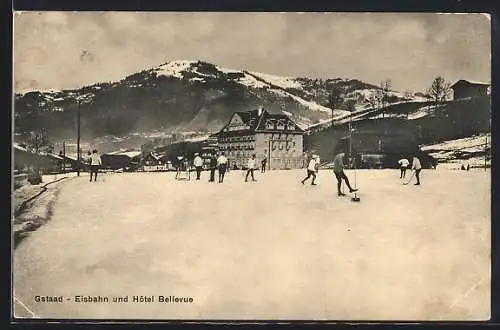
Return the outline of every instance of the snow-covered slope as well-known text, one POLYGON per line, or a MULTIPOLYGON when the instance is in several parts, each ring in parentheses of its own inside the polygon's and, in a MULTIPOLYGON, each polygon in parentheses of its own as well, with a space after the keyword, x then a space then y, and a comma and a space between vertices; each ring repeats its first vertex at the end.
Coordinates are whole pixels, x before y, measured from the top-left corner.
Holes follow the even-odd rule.
MULTIPOLYGON (((250 89, 264 89, 280 97, 290 98, 312 111, 319 111, 327 113, 331 115, 332 109, 310 99, 313 98, 311 91, 306 90, 302 82, 305 78, 298 78, 278 76, 259 72, 242 70, 237 70, 197 61, 182 61, 172 61, 161 65, 154 70, 158 75, 162 75, 180 79, 186 78, 190 81, 203 83, 210 79, 219 77, 223 74, 228 75, 233 75, 232 80, 250 89), (307 95, 309 99, 306 99, 300 95, 307 95), (292 91, 300 91, 299 95, 292 91)), ((380 89, 373 88, 369 89, 356 89, 350 92, 345 95, 345 100, 351 100, 356 102, 358 110, 364 110, 370 107, 370 101, 381 93, 380 89)), ((394 91, 382 92, 386 97, 388 105, 403 101, 426 101, 427 99, 394 91)), ((344 117, 350 112, 346 110, 335 109, 333 113, 334 120, 344 117)), ((340 83, 345 84, 349 84, 349 79, 335 79, 340 83)))
POLYGON ((301 83, 295 78, 278 76, 263 73, 257 72, 249 72, 253 75, 257 76, 262 79, 272 84, 284 89, 292 88, 293 89, 302 89, 303 87, 301 83))
POLYGON ((427 152, 441 163, 452 165, 452 167, 458 167, 465 163, 469 164, 473 167, 484 167, 486 157, 486 164, 490 165, 490 156, 491 134, 481 134, 470 137, 446 141, 436 144, 423 146, 421 149, 427 152))
MULTIPOLYGON (((222 74, 231 75, 235 75, 235 78, 230 77, 237 83, 251 89, 265 89, 281 97, 289 97, 293 99, 301 105, 313 111, 321 111, 331 113, 331 109, 327 107, 320 105, 315 102, 306 100, 285 90, 285 89, 290 88, 302 89, 302 85, 292 78, 275 76, 261 73, 249 72, 242 70, 236 70, 194 61, 172 61, 161 65, 154 70, 156 74, 181 79, 188 77, 189 81, 203 83, 208 78, 216 78, 222 74), (210 72, 206 72, 206 68, 211 69, 210 72)), ((345 114, 342 111, 335 114, 338 116, 345 114)))

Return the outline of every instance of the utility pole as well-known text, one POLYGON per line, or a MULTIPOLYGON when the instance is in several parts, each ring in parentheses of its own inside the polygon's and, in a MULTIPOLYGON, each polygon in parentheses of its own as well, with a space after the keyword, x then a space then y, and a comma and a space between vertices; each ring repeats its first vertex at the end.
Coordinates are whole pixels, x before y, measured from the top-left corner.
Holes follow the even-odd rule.
POLYGON ((80 176, 80 133, 80 104, 78 100, 77 102, 77 176, 80 176))
POLYGON ((352 115, 350 115, 349 118, 348 126, 349 132, 349 169, 353 168, 352 167, 352 134, 351 121, 352 115))
POLYGON ((62 147, 63 151, 62 149, 63 155, 63 173, 65 173, 66 167, 66 159, 65 146, 65 142, 63 139, 63 145, 62 147))
POLYGON ((484 168, 485 172, 487 168, 487 155, 488 153, 486 152, 488 147, 488 139, 486 135, 485 140, 485 149, 484 164, 484 168))
POLYGON ((272 170, 271 169, 271 137, 268 141, 268 171, 272 170))

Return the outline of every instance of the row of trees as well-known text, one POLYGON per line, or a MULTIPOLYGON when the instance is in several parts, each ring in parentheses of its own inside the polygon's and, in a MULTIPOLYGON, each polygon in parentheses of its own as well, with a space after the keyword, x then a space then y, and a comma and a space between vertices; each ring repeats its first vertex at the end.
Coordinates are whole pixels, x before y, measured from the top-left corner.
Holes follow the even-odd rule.
POLYGON ((42 129, 35 130, 30 133, 30 135, 25 142, 24 145, 28 151, 32 152, 37 154, 41 152, 52 153, 54 152, 54 144, 49 138, 47 130, 44 128, 40 128, 42 129))
MULTIPOLYGON (((352 99, 345 101, 346 93, 346 89, 336 84, 332 89, 329 96, 328 105, 332 110, 332 126, 333 124, 333 111, 338 108, 342 105, 344 105, 348 111, 355 111, 356 101, 352 99)), ((379 85, 379 89, 376 89, 372 95, 367 101, 374 108, 380 108, 392 101, 392 97, 387 93, 392 91, 392 79, 386 79, 381 81, 379 85)))
MULTIPOLYGON (((435 104, 435 108, 450 98, 451 94, 450 82, 446 81, 443 77, 439 76, 433 80, 431 86, 427 89, 426 94, 435 104)), ((392 81, 390 78, 380 81, 379 88, 374 91, 372 95, 367 101, 373 109, 379 109, 389 104, 396 99, 388 93, 392 90, 392 81)), ((332 126, 333 124, 333 111, 342 105, 347 105, 347 111, 355 111, 356 100, 350 100, 345 103, 346 90, 336 84, 332 89, 329 95, 328 105, 332 110, 332 126)), ((414 94, 408 90, 404 93, 405 99, 410 100, 414 94)))

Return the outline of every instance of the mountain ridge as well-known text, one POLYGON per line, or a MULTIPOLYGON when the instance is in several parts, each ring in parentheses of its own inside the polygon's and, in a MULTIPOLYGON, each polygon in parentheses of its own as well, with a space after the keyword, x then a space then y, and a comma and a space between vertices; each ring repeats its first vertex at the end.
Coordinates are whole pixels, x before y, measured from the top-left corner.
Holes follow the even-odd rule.
MULTIPOLYGON (((76 121, 76 109, 80 107, 83 138, 91 139, 109 135, 124 135, 139 131, 143 132, 160 130, 171 131, 217 131, 234 111, 245 111, 261 106, 274 113, 286 113, 303 128, 326 121, 345 117, 351 114, 347 106, 354 105, 351 111, 372 106, 373 96, 381 91, 379 87, 354 79, 337 78, 321 80, 304 77, 284 77, 251 71, 225 68, 208 62, 189 60, 177 60, 164 63, 129 75, 116 82, 102 82, 76 89, 65 89, 58 91, 33 91, 15 95, 15 130, 20 136, 44 126, 55 137, 74 136, 76 121), (328 105, 328 95, 334 86, 341 87, 345 94, 340 106, 332 112, 328 105)), ((382 91, 394 103, 406 100, 417 100, 419 96, 390 91, 382 91)))

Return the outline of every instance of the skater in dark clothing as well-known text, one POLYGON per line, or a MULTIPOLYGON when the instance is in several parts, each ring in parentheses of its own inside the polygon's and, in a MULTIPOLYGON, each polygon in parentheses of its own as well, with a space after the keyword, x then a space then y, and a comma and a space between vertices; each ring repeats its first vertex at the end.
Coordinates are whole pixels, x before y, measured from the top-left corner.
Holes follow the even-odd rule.
POLYGON ((90 181, 88 182, 92 182, 92 177, 94 177, 94 182, 96 182, 98 172, 99 168, 102 164, 102 161, 100 156, 99 155, 97 150, 95 149, 94 149, 91 156, 90 157, 90 181))
POLYGON ((250 173, 253 182, 257 181, 254 178, 254 172, 256 165, 256 156, 254 153, 251 158, 248 160, 246 177, 245 178, 245 182, 248 182, 248 177, 250 173))
POLYGON ((267 161, 267 160, 266 156, 261 162, 261 173, 265 173, 267 161))
POLYGON ((209 182, 214 182, 215 180, 215 173, 217 166, 217 158, 215 154, 215 153, 210 156, 210 177, 209 182))
POLYGON ((400 166, 401 175, 400 173, 400 179, 405 178, 407 168, 409 165, 409 161, 405 158, 403 158, 399 160, 398 163, 400 166))
POLYGON ((90 172, 91 168, 90 163, 91 165, 91 155, 92 155, 91 151, 88 151, 87 153, 87 157, 85 162, 84 164, 86 171, 90 172))
POLYGON ((422 167, 419 159, 416 155, 415 157, 414 155, 412 163, 412 168, 415 172, 416 181, 415 185, 420 185, 420 175, 419 177, 422 167))
POLYGON ((223 152, 222 152, 220 156, 218 157, 217 161, 219 176, 219 183, 223 183, 224 177, 227 169, 228 161, 223 152))
POLYGON ((311 186, 312 185, 316 185, 315 181, 316 179, 316 173, 318 168, 317 165, 317 156, 315 155, 314 154, 309 162, 307 169, 307 177, 302 180, 301 183, 304 184, 311 176, 312 178, 311 186))
POLYGON ((333 169, 337 180, 337 184, 338 196, 342 196, 346 195, 341 191, 342 178, 344 180, 346 184, 349 189, 350 193, 354 192, 358 190, 351 187, 350 183, 344 171, 344 163, 343 161, 345 154, 342 152, 335 156, 333 164, 333 169))

